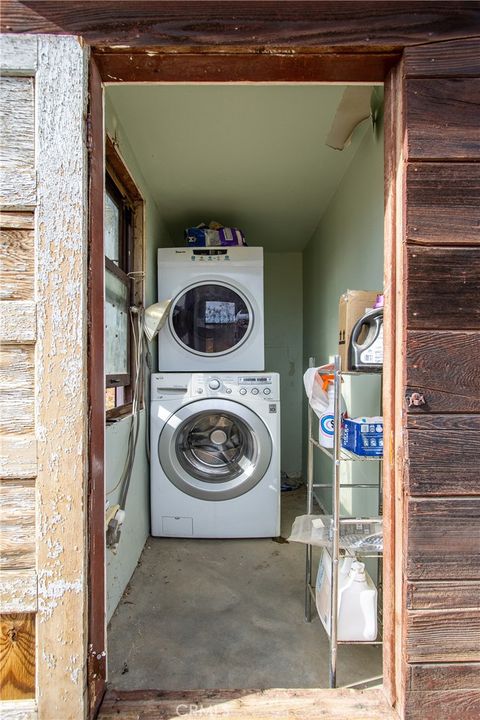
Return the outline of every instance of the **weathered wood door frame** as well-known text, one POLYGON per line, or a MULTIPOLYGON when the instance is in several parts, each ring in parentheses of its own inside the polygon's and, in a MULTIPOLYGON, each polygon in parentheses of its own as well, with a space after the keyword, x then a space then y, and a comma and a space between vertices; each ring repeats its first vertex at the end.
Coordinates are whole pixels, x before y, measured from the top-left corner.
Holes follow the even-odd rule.
MULTIPOLYGON (((98 189, 103 182, 104 166, 98 155, 103 149, 100 83, 125 82, 246 82, 365 83, 386 82, 386 109, 395 106, 394 66, 401 60, 398 53, 335 54, 310 52, 307 58, 281 53, 277 55, 230 55, 202 52, 180 55, 148 48, 135 48, 135 54, 93 47, 90 78, 91 109, 89 114, 91 151, 91 258, 103 255, 103 241, 100 236, 104 212, 98 199, 98 189)), ((105 561, 105 551, 102 543, 104 498, 103 477, 99 451, 103 446, 103 430, 99 410, 103 405, 103 322, 95 308, 100 296, 99 284, 103 282, 103 274, 90 264, 90 358, 92 403, 91 430, 90 546, 92 551, 89 595, 90 599, 90 653, 89 660, 90 704, 92 711, 97 708, 105 686, 105 629, 99 620, 104 614, 105 585, 102 571, 105 561)), ((395 647, 399 640, 395 632, 395 585, 401 582, 401 576, 396 578, 394 560, 395 471, 393 458, 387 453, 384 466, 385 557, 384 588, 384 689, 392 707, 397 699, 395 660, 395 647)), ((394 447, 395 367, 395 300, 399 291, 395 285, 395 240, 393 208, 388 202, 385 224, 385 292, 387 299, 385 322, 386 356, 384 371, 386 437, 390 437, 389 449, 394 447)), ((391 158, 386 167, 386 190, 396 187, 393 146, 395 117, 387 109, 385 133, 386 158, 391 158)), ((396 632, 401 632, 397 621, 396 632)))

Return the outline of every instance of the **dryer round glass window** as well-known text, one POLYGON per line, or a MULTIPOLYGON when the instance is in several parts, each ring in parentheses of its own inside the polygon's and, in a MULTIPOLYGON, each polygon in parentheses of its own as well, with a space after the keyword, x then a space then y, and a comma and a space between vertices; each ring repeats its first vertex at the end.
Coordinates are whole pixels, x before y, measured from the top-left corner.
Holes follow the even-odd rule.
POLYGON ((240 496, 253 488, 262 479, 270 464, 272 453, 272 442, 267 428, 258 415, 248 408, 234 401, 208 399, 193 402, 181 408, 166 421, 159 440, 159 458, 169 480, 187 495, 208 500, 225 500, 240 496))
POLYGON ((238 348, 247 338, 253 326, 253 311, 247 299, 238 289, 222 283, 210 282, 193 285, 183 291, 173 302, 170 317, 170 328, 175 339, 190 352, 206 356, 215 356, 227 354, 238 348))

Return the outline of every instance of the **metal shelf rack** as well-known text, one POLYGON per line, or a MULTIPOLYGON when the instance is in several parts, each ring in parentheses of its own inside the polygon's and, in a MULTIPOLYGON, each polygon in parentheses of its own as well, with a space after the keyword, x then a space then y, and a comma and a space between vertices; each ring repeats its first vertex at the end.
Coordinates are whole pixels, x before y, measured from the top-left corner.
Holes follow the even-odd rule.
MULTIPOLYGON (((308 444, 307 467, 307 515, 313 515, 314 489, 328 488, 333 490, 332 505, 332 538, 329 548, 332 560, 331 575, 329 655, 329 676, 331 689, 336 687, 337 664, 337 649, 339 644, 383 645, 382 640, 370 641, 338 641, 337 610, 338 602, 338 571, 340 552, 340 525, 353 519, 340 516, 340 488, 354 488, 358 489, 377 488, 379 495, 379 510, 381 514, 382 500, 382 457, 363 457, 347 451, 341 447, 341 388, 342 376, 366 375, 365 373, 346 371, 342 371, 340 355, 334 355, 333 370, 328 372, 334 376, 334 443, 332 449, 324 448, 313 436, 313 420, 314 414, 312 408, 308 404, 308 444), (340 470, 342 462, 358 462, 379 462, 379 481, 375 483, 340 483, 340 470), (314 452, 316 448, 330 458, 333 464, 332 483, 314 483, 314 452)), ((315 599, 315 589, 312 583, 312 564, 313 558, 312 545, 306 545, 305 597, 305 620, 310 623, 312 616, 312 603, 315 599)), ((370 551, 362 552, 355 550, 353 554, 368 558, 377 558, 379 562, 377 584, 379 604, 379 637, 381 622, 381 591, 382 559, 383 553, 370 551)), ((315 358, 310 358, 310 367, 315 367, 315 358)), ((365 521, 371 521, 377 518, 360 518, 365 521)))

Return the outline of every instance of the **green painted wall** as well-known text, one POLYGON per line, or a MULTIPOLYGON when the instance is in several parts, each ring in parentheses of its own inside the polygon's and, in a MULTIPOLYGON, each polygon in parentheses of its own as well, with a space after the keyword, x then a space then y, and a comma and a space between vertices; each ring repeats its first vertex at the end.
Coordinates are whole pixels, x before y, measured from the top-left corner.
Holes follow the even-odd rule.
MULTIPOLYGON (((126 517, 116 555, 107 549, 107 621, 111 617, 135 568, 149 532, 149 471, 145 449, 145 418, 143 416, 138 440, 136 455, 126 508, 126 517)), ((105 101, 105 130, 110 137, 116 141, 118 150, 137 185, 145 201, 145 302, 146 306, 156 301, 156 252, 159 245, 171 245, 170 238, 163 223, 158 207, 144 178, 126 134, 109 101, 107 89, 105 101)), ((117 483, 124 466, 130 424, 131 420, 127 418, 107 426, 105 458, 107 498, 112 506, 118 501, 119 491, 109 492, 117 483)), ((152 347, 154 367, 156 367, 156 342, 152 347)))
MULTIPOLYGON (((303 262, 304 278, 304 367, 308 366, 309 356, 315 356, 317 366, 326 363, 337 350, 338 316, 338 303, 340 295, 347 289, 377 290, 383 288, 383 127, 377 127, 375 133, 370 126, 304 253, 303 262)), ((343 393, 350 416, 379 414, 380 382, 379 376, 346 378, 343 393)), ((345 512, 357 515, 373 514, 377 512, 377 494, 375 490, 342 490, 341 499, 345 512)), ((347 467, 344 472, 345 481, 373 482, 379 474, 373 463, 354 463, 351 472, 347 467)), ((333 465, 323 454, 315 451, 316 480, 323 482, 330 479, 333 465)), ((327 490, 318 497, 328 510, 331 505, 331 492, 327 490)), ((304 400, 304 426, 306 429, 306 400, 304 400)), ((306 445, 304 441, 304 464, 305 468, 306 445)))
POLYGON ((266 370, 280 373, 281 403, 281 469, 290 474, 301 474, 302 458, 302 405, 303 327, 302 316, 303 312, 302 269, 302 254, 298 252, 291 253, 264 253, 265 355, 266 370))

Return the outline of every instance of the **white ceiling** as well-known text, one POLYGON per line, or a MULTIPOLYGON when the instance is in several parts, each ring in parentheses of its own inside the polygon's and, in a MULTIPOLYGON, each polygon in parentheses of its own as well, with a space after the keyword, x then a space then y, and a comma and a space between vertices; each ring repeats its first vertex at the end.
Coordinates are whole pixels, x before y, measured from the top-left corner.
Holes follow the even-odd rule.
POLYGON ((175 244, 183 245, 183 228, 212 220, 243 229, 249 245, 263 245, 268 251, 299 251, 307 244, 349 164, 366 129, 366 124, 355 134, 351 145, 342 152, 326 147, 325 140, 345 87, 312 85, 135 85, 120 84, 107 87, 107 95, 133 150, 144 177, 153 194, 175 244))

